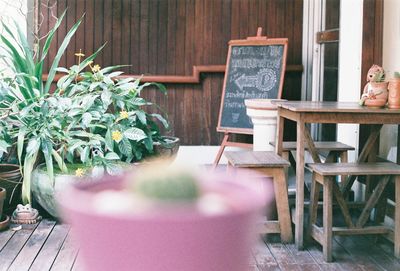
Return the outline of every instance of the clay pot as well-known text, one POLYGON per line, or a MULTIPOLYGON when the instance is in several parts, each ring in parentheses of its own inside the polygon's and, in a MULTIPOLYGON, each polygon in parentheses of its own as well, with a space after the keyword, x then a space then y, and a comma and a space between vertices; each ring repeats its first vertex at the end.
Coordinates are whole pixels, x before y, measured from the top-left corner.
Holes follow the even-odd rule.
POLYGON ((3 207, 4 201, 6 198, 6 191, 5 189, 0 187, 0 231, 5 229, 8 227, 9 223, 9 218, 7 215, 3 215, 3 207))
POLYGON ((4 212, 10 213, 16 208, 17 204, 21 202, 21 196, 22 178, 20 169, 19 165, 13 164, 0 164, 0 187, 2 187, 8 191, 4 206, 4 212))
POLYGON ((394 78, 389 81, 388 90, 389 90, 388 107, 392 109, 400 109, 400 79, 398 78, 394 78))
POLYGON ((378 107, 383 107, 386 105, 388 98, 388 89, 387 91, 388 86, 388 82, 372 82, 370 83, 373 90, 375 92, 381 91, 382 92, 374 97, 376 98, 372 98, 366 99, 364 104, 369 107, 375 107, 380 108, 378 107))

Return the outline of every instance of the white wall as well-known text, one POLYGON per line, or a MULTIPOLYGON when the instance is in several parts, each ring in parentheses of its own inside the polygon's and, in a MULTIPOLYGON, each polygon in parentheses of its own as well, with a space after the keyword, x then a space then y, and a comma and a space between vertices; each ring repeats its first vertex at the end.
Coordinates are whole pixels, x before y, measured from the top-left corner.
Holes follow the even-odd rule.
MULTIPOLYGON (((361 81, 356 79, 361 78, 362 51, 363 7, 363 0, 353 0, 351 1, 341 1, 340 6, 340 15, 339 62, 338 101, 347 102, 355 102, 359 100, 359 91, 361 88, 361 81)), ((354 161, 358 152, 359 125, 355 124, 338 124, 337 135, 339 141, 355 147, 356 151, 351 152, 349 155, 349 161, 354 161)))
MULTIPOLYGON (((387 79, 391 77, 394 71, 400 71, 400 0, 384 0, 384 20, 383 43, 383 66, 386 72, 387 79)), ((396 162, 397 144, 397 125, 385 125, 383 128, 380 139, 380 156, 396 162)))

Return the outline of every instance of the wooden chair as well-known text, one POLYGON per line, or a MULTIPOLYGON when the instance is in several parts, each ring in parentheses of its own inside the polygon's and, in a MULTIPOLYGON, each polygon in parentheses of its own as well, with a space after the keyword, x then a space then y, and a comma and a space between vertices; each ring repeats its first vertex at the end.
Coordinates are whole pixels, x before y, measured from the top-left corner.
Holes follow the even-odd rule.
POLYGON ((259 151, 260 152, 246 151, 237 151, 239 152, 230 151, 224 153, 228 161, 228 170, 235 168, 245 168, 253 170, 264 176, 269 176, 273 178, 276 203, 278 215, 278 221, 271 221, 271 220, 263 222, 261 233, 280 233, 282 242, 289 243, 293 241, 290 215, 288 199, 288 188, 285 170, 290 164, 284 159, 273 152, 259 151))
POLYGON ((340 163, 308 164, 313 172, 313 176, 310 200, 310 206, 309 235, 323 246, 323 250, 324 258, 326 262, 332 261, 332 241, 333 235, 385 234, 394 241, 394 251, 395 257, 400 257, 400 208, 395 208, 395 224, 394 229, 383 224, 372 226, 365 226, 370 216, 372 209, 375 208, 380 199, 383 192, 389 182, 391 176, 394 176, 395 184, 395 199, 396 203, 400 203, 400 166, 394 163, 388 162, 377 162, 373 163, 340 163), (346 192, 341 190, 335 179, 340 175, 351 175, 356 176, 365 175, 369 176, 380 175, 384 178, 376 178, 377 184, 374 190, 366 202, 357 221, 354 223, 349 211, 349 207, 343 196, 346 192), (335 199, 340 209, 347 227, 333 227, 332 216, 332 202, 335 199), (319 227, 316 223, 317 218, 318 198, 321 185, 323 189, 323 226, 319 227))

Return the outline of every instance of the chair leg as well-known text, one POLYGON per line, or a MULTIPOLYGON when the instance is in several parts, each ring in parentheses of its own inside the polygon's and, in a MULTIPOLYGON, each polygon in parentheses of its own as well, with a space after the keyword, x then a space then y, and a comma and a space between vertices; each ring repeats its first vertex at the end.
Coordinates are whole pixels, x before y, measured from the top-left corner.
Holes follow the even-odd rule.
POLYGON ((292 232, 290 215, 288 199, 288 189, 287 180, 285 174, 284 169, 274 169, 274 186, 276 203, 278 214, 278 218, 280 226, 281 241, 284 243, 291 243, 293 240, 292 232))
POLYGON ((395 200, 396 204, 395 209, 395 220, 394 239, 394 254, 396 258, 400 258, 400 208, 398 205, 400 202, 400 175, 399 175, 395 177, 395 200))
POLYGON ((311 191, 310 196, 309 215, 309 220, 307 232, 307 238, 310 238, 311 228, 312 230, 312 225, 315 224, 317 217, 319 195, 319 193, 321 185, 320 183, 316 181, 317 176, 314 172, 312 176, 311 191))
POLYGON ((332 203, 333 181, 332 177, 324 177, 323 198, 323 242, 322 247, 323 245, 323 251, 324 259, 327 263, 332 261, 332 203))

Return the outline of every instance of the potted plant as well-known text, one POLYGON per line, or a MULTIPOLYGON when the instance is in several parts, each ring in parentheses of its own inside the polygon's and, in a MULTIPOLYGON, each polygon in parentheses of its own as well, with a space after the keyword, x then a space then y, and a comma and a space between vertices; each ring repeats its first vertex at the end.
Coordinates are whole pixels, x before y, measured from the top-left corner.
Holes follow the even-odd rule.
POLYGON ((200 271, 207 270, 220 270, 241 271, 247 268, 252 244, 256 239, 255 225, 262 207, 273 198, 269 191, 260 189, 259 179, 255 179, 250 182, 242 182, 240 176, 230 176, 223 174, 214 175, 209 172, 205 174, 197 174, 192 170, 181 171, 153 165, 142 167, 139 173, 130 173, 120 176, 106 177, 100 182, 71 186, 61 195, 62 217, 72 225, 72 230, 80 249, 85 270, 144 270, 148 271, 163 270, 167 271, 184 270, 200 271), (103 245, 112 243, 118 246, 103 245), (158 261, 153 261, 156 254, 158 261))
POLYGON ((69 42, 82 20, 78 21, 67 34, 58 51, 49 72, 46 84, 42 84, 42 75, 43 63, 55 33, 65 15, 65 11, 46 38, 43 49, 33 54, 22 31, 15 35, 5 26, 6 32, 0 35, 4 52, 3 58, 9 65, 13 75, 6 88, 1 88, 0 116, 2 129, 8 128, 9 144, 16 145, 18 160, 23 167, 22 199, 24 203, 31 203, 31 191, 42 206, 47 205, 53 206, 47 209, 52 215, 57 216, 54 206, 54 194, 58 190, 62 191, 65 175, 75 174, 79 177, 90 175, 100 175, 105 172, 112 173, 120 171, 122 162, 129 163, 141 160, 148 156, 155 155, 153 143, 158 142, 165 143, 159 127, 159 123, 168 129, 168 123, 162 115, 156 112, 147 112, 146 108, 153 105, 139 95, 145 87, 154 86, 165 93, 164 85, 153 83, 140 84, 140 79, 128 78, 121 80, 114 78, 122 73, 113 70, 121 66, 101 68, 92 62, 102 47, 90 56, 81 61, 82 54, 79 54, 78 64, 68 69, 58 67, 59 61, 69 42), (57 82, 57 88, 52 95, 48 92, 57 71, 67 73, 57 82))
POLYGON ((388 103, 388 107, 392 109, 399 109, 400 107, 400 74, 399 72, 395 72, 393 78, 390 79, 388 87, 389 93, 388 103))
POLYGON ((6 191, 4 188, 0 187, 0 231, 1 231, 7 228, 9 224, 9 216, 5 215, 3 212, 4 200, 5 202, 6 196, 6 191))

